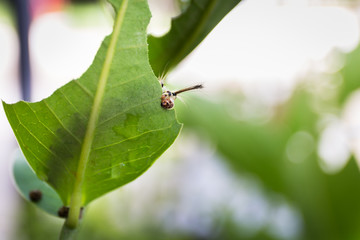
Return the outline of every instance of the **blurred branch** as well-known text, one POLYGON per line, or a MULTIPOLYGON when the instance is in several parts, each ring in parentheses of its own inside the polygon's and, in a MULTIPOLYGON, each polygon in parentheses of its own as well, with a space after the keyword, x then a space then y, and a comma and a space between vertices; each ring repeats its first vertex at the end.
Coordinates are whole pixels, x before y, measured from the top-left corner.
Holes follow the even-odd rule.
POLYGON ((20 73, 20 78, 22 97, 25 101, 29 101, 31 97, 31 74, 29 54, 29 44, 28 40, 30 21, 31 23, 30 9, 29 0, 16 0, 12 3, 14 3, 19 37, 20 47, 20 67, 19 71, 20 73))

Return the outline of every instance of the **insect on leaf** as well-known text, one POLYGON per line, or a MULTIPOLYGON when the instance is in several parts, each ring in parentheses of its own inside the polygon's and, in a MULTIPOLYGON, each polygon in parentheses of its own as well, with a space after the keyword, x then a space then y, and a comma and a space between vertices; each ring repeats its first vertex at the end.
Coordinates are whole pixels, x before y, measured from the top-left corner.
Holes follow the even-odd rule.
POLYGON ((22 151, 32 168, 40 179, 50 184, 60 196, 64 205, 68 205, 72 198, 84 205, 96 198, 137 178, 172 144, 180 130, 181 126, 176 120, 174 111, 167 111, 161 108, 160 99, 162 92, 161 87, 149 64, 148 57, 146 29, 150 18, 150 14, 146 0, 110 0, 116 12, 113 33, 104 40, 91 66, 80 78, 72 81, 57 90, 49 97, 39 102, 31 103, 22 101, 15 104, 9 104, 3 103, 6 114, 15 134, 22 151))

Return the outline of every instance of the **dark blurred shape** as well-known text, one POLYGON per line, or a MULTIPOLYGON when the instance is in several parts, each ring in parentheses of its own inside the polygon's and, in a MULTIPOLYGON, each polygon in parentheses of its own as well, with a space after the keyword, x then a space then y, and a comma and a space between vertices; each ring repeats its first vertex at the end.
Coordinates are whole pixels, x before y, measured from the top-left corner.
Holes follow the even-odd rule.
MULTIPOLYGON (((31 67, 29 53, 29 30, 32 18, 34 18, 44 13, 49 12, 56 11, 60 10, 67 1, 65 0, 16 0, 14 1, 9 1, 14 7, 15 17, 17 24, 18 33, 19 37, 20 49, 20 61, 19 68, 22 98, 26 101, 31 101, 31 67)), ((98 0, 72 0, 71 3, 84 3, 95 2, 98 0)))
POLYGON ((20 49, 20 65, 19 67, 22 97, 26 101, 30 101, 31 95, 31 74, 29 54, 29 43, 28 38, 31 19, 30 12, 30 5, 28 0, 16 0, 13 2, 15 9, 15 15, 17 23, 19 37, 20 49))
POLYGON ((31 192, 30 190, 29 197, 32 202, 39 202, 42 198, 42 192, 39 190, 32 190, 31 192))
MULTIPOLYGON (((69 213, 69 207, 63 206, 60 208, 59 208, 58 212, 58 216, 62 218, 67 218, 69 213)), ((81 206, 80 212, 79 219, 81 219, 83 215, 84 208, 82 207, 81 206)))
POLYGON ((69 207, 64 206, 62 207, 58 210, 58 216, 63 218, 67 218, 68 216, 69 211, 69 207))

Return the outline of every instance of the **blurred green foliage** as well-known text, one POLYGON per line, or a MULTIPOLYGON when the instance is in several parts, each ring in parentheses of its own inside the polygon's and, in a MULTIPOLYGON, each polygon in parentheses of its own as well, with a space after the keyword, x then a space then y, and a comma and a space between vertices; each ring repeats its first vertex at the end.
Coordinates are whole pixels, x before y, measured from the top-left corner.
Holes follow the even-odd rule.
MULTIPOLYGON (((333 174, 327 174, 321 169, 316 151, 320 131, 317 126, 321 116, 315 109, 314 104, 318 97, 314 92, 305 87, 299 87, 292 97, 281 109, 276 116, 266 123, 260 125, 234 119, 229 112, 236 111, 231 105, 237 101, 236 97, 221 104, 201 99, 195 99, 188 104, 191 108, 181 108, 179 115, 182 122, 187 126, 200 133, 206 132, 205 138, 210 138, 212 142, 216 144, 218 150, 231 165, 238 174, 251 173, 260 178, 264 186, 268 191, 282 194, 296 206, 302 213, 305 226, 303 239, 360 239, 360 232, 358 227, 360 220, 360 180, 359 169, 353 156, 343 170, 333 174), (286 155, 287 148, 290 138, 300 132, 304 132, 314 139, 314 146, 298 146, 300 152, 308 151, 312 153, 300 162, 291 162, 286 155), (302 149, 300 147, 306 147, 311 149, 302 149)), ((347 56, 345 65, 341 72, 344 81, 339 89, 340 103, 344 103, 349 95, 360 86, 360 69, 356 66, 360 65, 360 47, 347 56)))
POLYGON ((356 49, 347 55, 346 62, 342 70, 341 69, 341 74, 343 78, 343 83, 340 87, 339 92, 339 102, 340 104, 344 104, 344 103, 350 94, 355 90, 359 88, 360 88, 360 70, 359 66, 360 60, 360 47, 357 47, 356 49))

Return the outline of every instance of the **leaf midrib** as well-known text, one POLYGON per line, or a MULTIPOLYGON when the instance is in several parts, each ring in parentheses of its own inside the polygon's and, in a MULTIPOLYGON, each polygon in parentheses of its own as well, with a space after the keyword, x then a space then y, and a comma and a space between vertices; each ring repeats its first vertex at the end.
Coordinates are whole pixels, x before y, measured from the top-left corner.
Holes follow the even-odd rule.
POLYGON ((104 96, 105 90, 106 85, 110 71, 111 66, 115 52, 117 40, 119 36, 128 4, 128 0, 123 0, 123 1, 119 9, 114 26, 114 29, 111 37, 109 46, 107 50, 105 59, 104 63, 99 80, 98 85, 94 99, 94 101, 90 115, 89 120, 80 154, 78 167, 76 173, 76 177, 70 203, 70 208, 69 215, 66 222, 66 225, 71 228, 75 228, 77 226, 80 210, 82 203, 82 188, 84 181, 85 172, 89 157, 94 137, 97 122, 99 118, 101 107, 102 100, 104 96))

